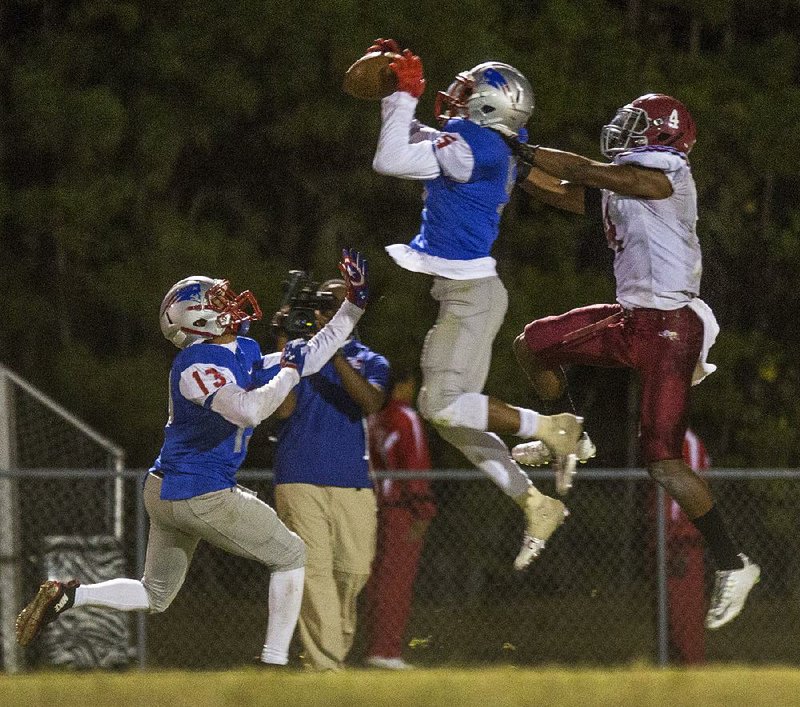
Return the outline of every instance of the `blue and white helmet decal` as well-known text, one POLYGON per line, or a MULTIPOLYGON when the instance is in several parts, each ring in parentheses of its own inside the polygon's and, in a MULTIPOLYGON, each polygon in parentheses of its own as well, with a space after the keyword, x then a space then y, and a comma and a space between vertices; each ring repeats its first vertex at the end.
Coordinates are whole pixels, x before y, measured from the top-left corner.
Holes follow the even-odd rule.
POLYGON ((510 137, 516 137, 530 118, 534 109, 534 97, 531 85, 525 76, 515 68, 505 63, 492 61, 483 63, 464 73, 472 78, 472 90, 466 101, 469 120, 483 126, 490 127, 510 137))

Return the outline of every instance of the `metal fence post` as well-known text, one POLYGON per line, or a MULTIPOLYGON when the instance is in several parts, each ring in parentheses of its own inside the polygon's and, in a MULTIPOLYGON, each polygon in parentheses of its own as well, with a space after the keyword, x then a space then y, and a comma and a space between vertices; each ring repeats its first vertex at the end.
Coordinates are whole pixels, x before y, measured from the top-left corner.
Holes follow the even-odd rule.
POLYGON ((665 505, 666 495, 663 486, 656 484, 656 573, 657 607, 657 640, 658 654, 657 661, 659 666, 666 667, 669 662, 668 629, 669 616, 667 584, 667 561, 666 512, 665 505))
MULTIPOLYGON (((145 514, 143 491, 143 484, 137 481, 136 486, 136 549, 137 577, 141 578, 144 574, 147 539, 147 525, 145 514)), ((145 671, 147 664, 147 632, 146 613, 141 611, 136 613, 137 631, 137 650, 139 669, 145 671)))
MULTIPOLYGON (((2 644, 3 662, 5 670, 9 673, 17 673, 22 667, 22 655, 15 639, 13 626, 19 605, 20 587, 20 532, 18 490, 19 479, 8 476, 0 476, 0 640, 2 644)), ((13 390, 7 377, 0 369, 0 470, 9 471, 15 464, 15 445, 13 399, 13 390)))

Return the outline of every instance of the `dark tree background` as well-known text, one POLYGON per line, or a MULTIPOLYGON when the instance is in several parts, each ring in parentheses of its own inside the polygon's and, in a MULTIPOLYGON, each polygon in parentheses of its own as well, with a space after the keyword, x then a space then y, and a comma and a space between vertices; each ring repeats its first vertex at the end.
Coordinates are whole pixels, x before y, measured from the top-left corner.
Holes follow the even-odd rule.
MULTIPOLYGON (((800 169, 800 8, 795 0, 571 0, 438 3, 416 0, 318 0, 313 3, 255 0, 6 0, 0 4, 0 278, 5 290, 0 361, 25 376, 128 450, 130 465, 148 465, 157 451, 166 414, 167 372, 174 350, 160 335, 156 311, 169 285, 190 273, 223 276, 257 293, 267 313, 276 308, 285 271, 304 267, 322 280, 333 275, 341 246, 357 246, 369 256, 376 296, 362 329, 370 346, 404 363, 415 362, 434 314, 426 279, 393 266, 382 246, 412 238, 419 219, 420 185, 381 177, 370 170, 379 124, 378 105, 356 101, 340 91, 342 73, 376 36, 393 36, 422 55, 430 85, 417 114, 430 122, 436 89, 446 87, 456 72, 491 58, 515 64, 534 84, 537 108, 529 126, 534 141, 599 158, 598 131, 619 106, 647 91, 669 92, 688 104, 700 128, 692 162, 698 184, 705 263, 703 295, 716 312, 723 330, 711 355, 720 370, 694 391, 694 425, 706 439, 718 466, 800 465, 800 294, 800 169)), ((520 193, 507 208, 495 255, 512 300, 486 389, 512 402, 536 406, 513 360, 509 344, 529 319, 587 303, 614 300, 609 256, 600 233, 579 219, 549 211, 520 193)), ((621 372, 571 371, 575 398, 608 466, 625 463, 628 376, 621 372)), ((251 464, 265 460, 266 434, 258 434, 251 464)), ((451 453, 439 448, 438 464, 454 463, 451 453)), ((266 344, 268 326, 253 330, 266 344)))

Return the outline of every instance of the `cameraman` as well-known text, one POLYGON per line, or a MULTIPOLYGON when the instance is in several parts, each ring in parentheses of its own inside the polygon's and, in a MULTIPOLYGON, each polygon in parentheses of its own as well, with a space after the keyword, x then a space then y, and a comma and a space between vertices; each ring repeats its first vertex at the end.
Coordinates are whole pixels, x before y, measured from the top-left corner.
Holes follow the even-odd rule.
MULTIPOLYGON (((369 577, 376 544, 377 522, 376 501, 369 472, 364 418, 384 407, 390 367, 386 359, 352 337, 317 374, 303 379, 277 410, 275 416, 282 421, 278 427, 274 466, 276 510, 282 521, 305 541, 307 548, 306 579, 299 623, 305 663, 316 670, 341 670, 352 645, 356 626, 356 600, 369 577)), ((316 326, 324 326, 344 299, 345 287, 343 280, 327 280, 319 290, 333 294, 333 307, 316 312, 316 326)), ((288 315, 275 321, 291 321, 291 307, 288 315)), ((286 337, 279 336, 279 347, 286 337)))

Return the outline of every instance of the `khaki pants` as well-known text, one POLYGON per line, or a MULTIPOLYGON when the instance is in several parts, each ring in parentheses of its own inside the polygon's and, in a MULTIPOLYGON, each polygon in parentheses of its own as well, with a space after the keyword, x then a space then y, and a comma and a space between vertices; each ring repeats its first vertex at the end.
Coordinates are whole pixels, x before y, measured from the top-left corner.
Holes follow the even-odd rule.
POLYGON ((251 493, 235 487, 179 501, 162 500, 160 496, 162 479, 149 473, 144 486, 144 503, 150 519, 150 527, 146 555, 144 575, 142 579, 153 612, 164 611, 171 603, 182 586, 198 542, 202 539, 230 553, 257 561, 265 565, 272 571, 287 571, 304 566, 304 550, 302 540, 279 520, 274 510, 251 493))
POLYGON ((373 490, 287 483, 277 485, 275 492, 276 507, 280 518, 304 540, 307 550, 305 586, 299 622, 305 662, 317 670, 340 670, 353 642, 356 625, 356 603, 358 595, 368 580, 375 552, 377 527, 377 508, 373 490))

